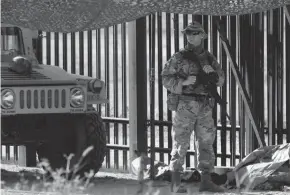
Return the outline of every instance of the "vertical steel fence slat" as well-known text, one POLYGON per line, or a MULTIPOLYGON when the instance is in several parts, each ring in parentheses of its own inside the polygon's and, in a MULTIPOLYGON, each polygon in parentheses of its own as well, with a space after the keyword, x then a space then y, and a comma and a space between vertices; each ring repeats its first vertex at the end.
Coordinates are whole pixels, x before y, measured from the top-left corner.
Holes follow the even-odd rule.
POLYGON ((279 124, 279 118, 278 120, 279 112, 278 114, 279 107, 278 109, 279 99, 278 94, 279 88, 278 84, 279 80, 279 67, 278 69, 279 63, 279 58, 278 54, 279 50, 279 28, 278 30, 279 24, 279 8, 275 9, 274 8, 273 22, 274 20, 273 27, 273 32, 274 50, 274 62, 275 76, 276 78, 274 83, 275 87, 274 95, 276 104, 275 105, 275 113, 276 117, 274 118, 275 122, 275 138, 274 143, 277 144, 278 144, 278 138, 279 128, 278 130, 279 124))
POLYGON ((193 15, 192 19, 195 21, 199 22, 201 25, 203 22, 203 15, 193 15))
POLYGON ((115 26, 113 26, 113 60, 113 82, 114 98, 113 96, 114 102, 114 116, 117 117, 118 117, 118 83, 118 28, 115 24, 115 26))
MULTIPOLYGON (((114 102, 114 117, 118 117, 118 75, 118 26, 114 24, 113 29, 113 71, 113 88, 114 92, 113 96, 114 102)), ((114 123, 114 144, 119 144, 119 127, 117 123, 114 123)), ((114 150, 114 168, 118 169, 119 167, 119 159, 118 150, 114 150)))
MULTIPOLYGON (((252 59, 251 64, 252 68, 251 83, 255 83, 255 86, 251 85, 251 90, 253 107, 254 113, 257 117, 257 124, 260 128, 260 121, 259 114, 260 112, 258 98, 261 93, 261 84, 260 79, 261 79, 259 67, 260 66, 259 57, 260 57, 258 53, 260 45, 260 39, 261 35, 259 35, 259 16, 256 12, 256 14, 252 14, 252 21, 251 19, 252 24, 251 29, 252 29, 252 33, 251 35, 253 48, 252 55, 252 59)), ((255 149, 258 147, 258 143, 254 131, 252 131, 252 139, 253 149, 255 149)))
MULTIPOLYGON (((101 79, 101 41, 100 43, 101 38, 100 33, 100 29, 98 29, 95 31, 96 35, 96 51, 95 55, 96 59, 96 77, 99 79, 101 79)), ((98 108, 98 110, 101 115, 101 105, 98 105, 97 110, 98 108)), ((105 83, 105 85, 108 85, 108 83, 105 83)))
MULTIPOLYGON (((263 31, 264 25, 264 19, 263 21, 264 14, 259 12, 256 16, 257 32, 256 36, 258 40, 258 48, 256 51, 257 58, 256 63, 258 64, 258 68, 257 72, 258 72, 257 78, 259 79, 259 92, 257 92, 256 99, 257 106, 256 107, 257 112, 256 112, 258 116, 260 128, 260 136, 264 141, 264 100, 263 96, 264 92, 264 66, 263 59, 264 39, 264 35, 263 31)), ((259 147, 257 140, 255 136, 255 148, 259 147)))
POLYGON ((54 55, 55 53, 54 58, 55 58, 54 63, 55 66, 59 66, 59 40, 60 42, 59 38, 59 34, 60 33, 56 32, 54 34, 54 55))
MULTIPOLYGON (((95 41, 96 47, 95 53, 96 61, 96 77, 99 79, 101 79, 101 46, 100 39, 101 41, 100 34, 100 29, 96 29, 98 30, 95 30, 96 37, 95 41)), ((106 84, 107 86, 107 83, 106 84)))
MULTIPOLYGON (((256 116, 260 110, 256 109, 260 107, 258 107, 257 96, 260 92, 261 87, 260 84, 260 78, 256 76, 260 75, 259 74, 259 64, 258 59, 259 61, 259 55, 258 57, 257 52, 259 45, 259 38, 257 37, 258 33, 258 29, 257 29, 259 24, 256 20, 257 14, 252 14, 251 21, 251 47, 252 51, 249 53, 251 53, 251 57, 250 66, 251 70, 248 72, 252 73, 250 75, 250 83, 254 83, 257 85, 249 85, 251 86, 250 90, 250 94, 252 94, 252 99, 253 111, 254 109, 256 116)), ((253 148, 255 148, 257 144, 254 131, 253 130, 251 136, 252 138, 253 148)), ((257 117, 258 121, 257 120, 259 126, 260 120, 259 122, 259 117, 257 117)))
MULTIPOLYGON (((151 71, 150 73, 151 69, 152 55, 152 50, 151 52, 152 46, 152 35, 153 37, 152 32, 152 15, 148 15, 150 16, 146 17, 146 23, 148 30, 148 34, 146 36, 148 39, 148 48, 146 48, 146 52, 148 53, 148 63, 147 63, 149 67, 148 68, 147 74, 148 74, 147 78, 150 78, 147 81, 147 85, 149 85, 149 89, 150 93, 148 94, 147 94, 149 99, 148 99, 150 103, 151 99, 150 100, 151 92, 150 83, 151 79, 150 81, 151 71)), ((151 106, 149 106, 149 119, 151 116, 150 117, 151 112, 151 106)), ((148 139, 150 137, 149 135, 148 139)))
MULTIPOLYGON (((211 36, 212 40, 212 53, 217 59, 218 53, 217 47, 218 37, 218 32, 216 24, 212 21, 215 21, 220 17, 216 16, 211 16, 211 32, 208 34, 211 36)), ((216 103, 213 109, 213 114, 214 125, 217 126, 217 105, 216 103)), ((213 148, 214 150, 215 156, 217 156, 217 130, 216 133, 215 139, 213 144, 213 148)), ((217 158, 216 158, 215 165, 217 165, 217 158)))
MULTIPOLYGON (((183 17, 183 29, 187 27, 188 25, 188 15, 184 14, 183 17)), ((187 41, 186 36, 183 36, 184 43, 184 47, 187 43, 187 41)))
MULTIPOLYGON (((166 60, 170 60, 169 59, 171 56, 171 43, 172 45, 171 38, 171 14, 167 13, 166 14, 166 19, 165 17, 166 23, 166 60)), ((171 135, 172 126, 170 126, 167 128, 168 134, 168 140, 167 138, 168 144, 168 148, 172 148, 172 133, 171 135)), ((167 119, 168 121, 172 121, 172 111, 171 111, 167 109, 167 119)), ((168 159, 170 159, 170 152, 168 155, 168 159)), ((167 97, 169 93, 169 91, 168 90, 167 93, 167 97)))
POLYGON ((79 33, 79 71, 80 75, 84 75, 84 32, 82 31, 80 32, 79 33))
MULTIPOLYGON (((239 133, 239 145, 240 159, 239 159, 240 161, 245 154, 244 145, 244 131, 245 127, 244 125, 243 104, 240 92, 240 89, 238 88, 238 102, 239 108, 238 106, 239 112, 239 123, 241 131, 240 129, 239 133)), ((245 26, 244 21, 244 16, 240 16, 239 19, 239 40, 239 56, 238 61, 240 65, 239 68, 239 70, 243 78, 244 78, 243 70, 242 65, 243 61, 244 49, 243 41, 244 39, 244 34, 240 29, 241 29, 245 26)))
POLYGON ((260 23, 259 27, 260 35, 261 35, 260 40, 261 45, 260 46, 260 53, 259 51, 260 57, 260 74, 262 78, 261 79, 261 86, 262 88, 259 100, 260 102, 260 110, 262 107, 262 110, 260 112, 261 133, 263 133, 263 138, 264 142, 266 142, 265 139, 265 108, 266 110, 265 103, 265 97, 264 95, 266 90, 265 85, 266 78, 265 75, 265 65, 266 67, 265 60, 265 45, 266 47, 265 39, 266 37, 264 33, 265 26, 266 26, 264 18, 266 17, 266 16, 265 12, 261 13, 260 12, 260 17, 259 19, 260 23))
POLYGON ((51 65, 51 41, 50 43, 51 39, 51 34, 50 32, 46 32, 46 64, 51 65))
POLYGON ((137 108, 138 112, 137 119, 137 141, 138 143, 137 148, 139 152, 147 153, 148 149, 148 128, 147 124, 148 120, 148 106, 147 108, 148 103, 147 99, 149 94, 147 93, 148 89, 147 76, 150 74, 147 74, 148 68, 148 56, 146 55, 147 49, 147 44, 146 35, 148 31, 146 31, 146 23, 147 17, 143 17, 136 20, 136 49, 137 47, 136 54, 136 64, 139 64, 136 68, 137 86, 137 108))
MULTIPOLYGON (((208 24, 209 16, 205 15, 203 15, 202 18, 202 24, 205 31, 206 32, 208 32, 208 24)), ((206 39, 203 41, 204 47, 207 51, 208 49, 208 39, 206 39)))
MULTIPOLYGON (((230 112, 229 114, 231 118, 230 124, 231 126, 230 143, 231 147, 230 152, 231 150, 231 166, 235 166, 236 158, 236 112, 236 84, 234 76, 232 71, 230 71, 230 81, 229 79, 230 85, 230 112)), ((236 43, 237 36, 236 29, 236 16, 231 16, 230 19, 230 25, 229 30, 231 33, 229 38, 232 48, 236 48, 237 44, 236 43)), ((235 56, 237 59, 236 52, 234 52, 235 56)))
POLYGON ((10 145, 7 144, 6 147, 6 160, 8 160, 9 162, 10 158, 10 145))
MULTIPOLYGON (((105 57, 104 55, 105 61, 105 79, 107 94, 107 99, 111 100, 110 99, 110 67, 109 60, 110 56, 109 47, 109 42, 110 38, 109 33, 109 27, 106 27, 104 30, 104 49, 105 57)), ((111 135, 110 130, 110 123, 106 123, 107 137, 108 143, 110 143, 110 139, 111 135)), ((105 106, 105 116, 110 117, 110 103, 107 103, 105 106)), ((107 168, 110 168, 111 164, 110 159, 110 150, 108 150, 106 156, 107 168)))
MULTIPOLYGON (((110 99, 110 68, 109 62, 110 54, 109 39, 110 41, 109 31, 109 27, 105 28, 104 33, 105 45, 104 43, 105 57, 104 55, 105 61, 105 81, 107 88, 107 99, 110 99)), ((111 117, 110 116, 110 103, 108 103, 107 105, 106 103, 106 107, 105 116, 111 117)))
MULTIPOLYGON (((227 135, 227 129, 226 131, 227 121, 226 114, 227 110, 226 105, 221 105, 220 108, 220 112, 221 116, 220 118, 222 127, 221 130, 220 134, 221 136, 221 154, 222 152, 221 164, 222 166, 226 166, 226 159, 227 135)), ((227 77, 228 73, 227 68, 227 57, 225 51, 223 50, 221 42, 220 42, 219 46, 220 50, 220 54, 219 52, 220 58, 220 63, 224 72, 225 76, 225 79, 224 84, 221 88, 221 96, 223 100, 227 101, 227 81, 228 81, 227 77)), ((227 19, 224 15, 221 19, 222 23, 227 24, 227 20, 227 19)), ((227 29, 228 27, 226 24, 225 25, 227 29)), ((226 29, 225 28, 225 33, 226 31, 226 29)))
MULTIPOLYGON (((286 24, 285 33, 286 37, 286 41, 284 42, 286 51, 284 54, 286 55, 286 69, 285 67, 286 75, 287 75, 286 78, 286 129, 287 129, 286 133, 287 139, 286 137, 287 143, 290 143, 290 75, 290 54, 289 56, 290 48, 290 21, 287 20, 285 26, 286 24)), ((290 6, 288 6, 288 11, 290 11, 290 6)))
MULTIPOLYGON (((163 103, 163 88, 161 74, 163 65, 162 56, 163 58, 162 45, 162 13, 157 13, 157 46, 158 54, 157 58, 158 62, 157 61, 158 71, 158 83, 157 81, 158 87, 158 95, 159 111, 158 109, 159 115, 159 120, 162 121, 164 120, 163 114, 164 110, 163 103)), ((160 148, 164 148, 164 127, 161 125, 159 125, 159 146, 160 148)), ((164 153, 160 153, 160 161, 163 162, 164 162, 164 153)))
POLYGON ((67 44, 67 33, 63 33, 63 49, 62 47, 63 51, 63 69, 67 71, 67 51, 68 53, 67 44))
POLYGON ((273 85, 274 86, 272 95, 275 100, 274 108, 275 116, 273 119, 275 122, 275 126, 273 127, 274 131, 273 144, 277 144, 278 129, 277 128, 279 124, 278 123, 277 116, 278 118, 278 106, 277 106, 279 102, 278 101, 278 90, 279 90, 277 85, 278 83, 278 54, 278 29, 277 29, 279 25, 278 24, 278 18, 279 18, 278 14, 279 10, 278 9, 274 9, 273 12, 273 35, 272 39, 273 55, 273 64, 272 64, 274 72, 275 78, 273 85))
MULTIPOLYGON (((119 127, 118 123, 114 123, 114 144, 119 145, 119 127)), ((119 169, 119 151, 120 150, 116 149, 114 151, 114 167, 115 169, 119 169)))
POLYGON ((43 64, 43 47, 42 49, 43 45, 43 33, 42 31, 38 31, 37 46, 36 56, 40 64, 43 64))
POLYGON ((278 8, 278 17, 276 23, 277 21, 277 48, 276 52, 277 72, 277 144, 282 144, 283 142, 283 42, 282 44, 283 38, 283 8, 278 8))
POLYGON ((276 104, 274 95, 275 93, 275 85, 274 83, 276 79, 275 75, 274 60, 274 56, 273 54, 275 46, 272 44, 274 43, 273 36, 273 10, 271 10, 268 14, 268 28, 267 45, 268 53, 267 51, 268 57, 267 55, 268 60, 267 65, 268 63, 268 134, 268 141, 269 145, 271 145, 275 144, 275 106, 276 104))
MULTIPOLYGON (((264 75, 264 24, 264 13, 262 12, 256 14, 256 26, 257 30, 256 39, 258 40, 258 44, 257 45, 258 49, 256 49, 256 54, 257 58, 255 63, 259 66, 258 67, 257 71, 258 75, 256 76, 259 82, 259 87, 258 85, 259 90, 256 95, 256 104, 257 104, 256 108, 256 112, 258 116, 260 128, 260 135, 261 139, 265 140, 264 131, 265 133, 264 126, 265 126, 264 119, 264 91, 265 91, 264 86, 265 85, 264 80, 265 80, 264 75)), ((256 138, 254 132, 253 135, 255 138, 255 148, 259 148, 258 142, 256 138)))
MULTIPOLYGON (((152 103, 151 96, 152 98, 152 92, 151 79, 151 75, 152 57, 152 48, 153 50, 152 43, 152 15, 154 14, 152 14, 147 17, 146 18, 146 23, 148 30, 148 35, 145 36, 148 38, 148 48, 146 48, 146 52, 148 53, 148 61, 147 65, 149 66, 148 68, 147 75, 148 73, 147 79, 148 77, 147 84, 149 87, 149 91, 151 91, 147 94, 149 102, 149 109, 148 107, 149 115, 149 121, 151 118, 152 108, 151 104, 154 104, 154 98, 152 103)), ((148 139, 148 144, 150 144, 150 148, 152 147, 151 142, 152 137, 151 136, 152 132, 151 134, 152 128, 151 130, 151 125, 150 123, 149 131, 147 131, 147 138, 150 138, 150 143, 148 139)), ((148 154, 151 155, 152 153, 148 154)))
MULTIPOLYGON (((251 37, 252 39, 252 33, 251 20, 252 14, 248 14, 250 15, 247 15, 245 21, 245 25, 247 29, 245 31, 245 39, 247 40, 244 40, 245 48, 245 60, 243 65, 241 66, 244 66, 244 72, 245 78, 244 76, 245 82, 245 86, 250 99, 250 102, 252 102, 252 96, 251 89, 252 85, 250 84, 251 82, 252 68, 253 52, 252 54, 253 49, 252 46, 252 42, 251 37), (250 48, 250 49, 248 48, 249 46, 250 48)), ((245 144, 246 147, 245 150, 247 154, 250 149, 251 145, 246 145, 249 144, 250 144, 250 133, 253 129, 249 118, 245 110, 243 114, 244 114, 245 118, 245 144)))
POLYGON ((93 65, 92 60, 93 62, 92 50, 93 52, 92 45, 93 40, 92 35, 92 30, 90 30, 86 33, 88 33, 87 38, 88 51, 87 55, 88 59, 87 66, 88 64, 88 71, 87 69, 88 73, 87 71, 88 76, 92 77, 93 75, 93 65))
MULTIPOLYGON (((121 26, 121 39, 122 57, 122 116, 123 118, 127 118, 127 83, 127 62, 126 58, 127 54, 126 49, 126 41, 127 43, 126 34, 126 23, 123 23, 121 26)), ((123 124, 122 128, 123 130, 123 145, 127 145, 128 143, 127 138, 128 140, 128 136, 127 132, 128 128, 127 129, 127 124, 123 124)), ((123 151, 123 166, 126 171, 128 167, 127 164, 128 166, 127 158, 128 160, 128 153, 127 151, 123 151)))
POLYGON ((127 57, 126 46, 126 41, 127 43, 126 35, 127 31, 126 30, 126 25, 124 22, 121 27, 121 37, 122 57, 122 117, 127 118, 128 114, 127 116, 127 60, 126 55, 127 57))
MULTIPOLYGON (((156 144, 155 135, 155 126, 153 121, 155 120, 155 57, 156 41, 155 43, 156 35, 156 15, 152 13, 151 18, 149 25, 151 24, 151 37, 150 35, 151 41, 150 39, 151 45, 150 52, 151 58, 150 65, 150 69, 149 73, 150 77, 150 117, 151 124, 150 129, 150 154, 151 162, 151 167, 155 166, 152 164, 155 160, 156 156, 155 155, 155 151, 154 149, 156 144)), ((152 173, 151 176, 152 177, 153 177, 152 173)))
MULTIPOLYGON (((251 102, 253 106, 253 110, 255 110, 255 93, 253 89, 256 86, 251 85, 251 83, 255 82, 255 76, 254 78, 256 64, 254 64, 255 52, 254 54, 256 43, 255 45, 254 36, 255 30, 252 24, 253 16, 253 14, 250 14, 249 17, 249 40, 248 45, 250 48, 249 47, 248 60, 246 66, 247 77, 247 81, 248 93, 250 98, 250 102, 251 102)), ((253 129, 249 120, 247 116, 248 121, 247 119, 248 124, 247 125, 249 129, 249 134, 247 134, 246 139, 249 139, 247 144, 252 143, 253 143, 253 129)))
POLYGON ((173 17, 174 25, 174 45, 175 53, 179 51, 179 16, 178 14, 174 14, 174 19, 173 17))
POLYGON ((278 118, 278 106, 277 106, 279 102, 278 97, 278 79, 279 81, 278 72, 278 47, 279 29, 278 31, 279 23, 279 8, 273 10, 273 37, 272 48, 274 45, 273 58, 273 66, 275 78, 274 82, 274 86, 272 95, 274 96, 275 101, 274 108, 275 116, 273 119, 275 122, 275 126, 273 127, 275 136, 273 139, 273 144, 279 144, 277 143, 278 137, 278 130, 277 128, 279 124, 278 123, 277 116, 278 118))
MULTIPOLYGON (((111 160, 110 153, 110 149, 107 148, 106 155, 106 168, 111 168, 111 160)), ((111 137, 110 128, 110 123, 108 122, 109 123, 105 123, 106 134, 107 138, 107 144, 110 144, 110 135, 111 137)))
POLYGON ((76 73, 76 67, 75 52, 76 54, 75 49, 76 49, 75 44, 75 33, 73 33, 75 32, 71 33, 71 73, 74 74, 76 73))
MULTIPOLYGON (((250 15, 245 15, 243 19, 243 27, 241 27, 246 29, 243 32, 243 37, 241 45, 243 46, 243 53, 241 53, 241 67, 243 75, 244 82, 247 93, 249 93, 249 79, 248 64, 249 64, 251 59, 250 56, 249 48, 248 48, 250 41, 250 15)), ((244 104, 242 100, 243 112, 242 111, 243 119, 243 136, 243 149, 246 155, 246 139, 247 139, 246 135, 246 131, 250 129, 249 119, 246 114, 246 109, 244 104)))
POLYGON ((18 162, 17 161, 19 160, 18 151, 18 146, 16 145, 13 146, 14 152, 14 161, 18 162))

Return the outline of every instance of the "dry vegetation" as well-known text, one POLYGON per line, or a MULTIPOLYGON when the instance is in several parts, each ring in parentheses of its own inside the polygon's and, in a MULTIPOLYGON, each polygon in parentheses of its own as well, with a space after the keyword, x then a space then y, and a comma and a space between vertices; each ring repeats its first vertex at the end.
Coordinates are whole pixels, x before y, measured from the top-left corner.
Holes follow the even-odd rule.
MULTIPOLYGON (((127 175, 127 177, 120 176, 116 173, 104 173, 103 177, 100 175, 96 177, 91 173, 86 174, 85 177, 81 178, 73 174, 71 179, 69 179, 69 175, 78 169, 78 164, 71 169, 69 169, 70 165, 69 165, 72 155, 67 157, 67 165, 66 169, 58 169, 54 171, 51 168, 48 161, 44 159, 38 164, 38 168, 26 168, 30 171, 23 171, 17 172, 1 170, 2 175, 1 180, 1 194, 24 194, 42 194, 49 195, 47 194, 56 195, 85 195, 83 194, 92 195, 163 195, 174 194, 169 191, 169 182, 143 180, 142 168, 141 168, 138 176, 127 175), (107 176, 111 174, 111 178, 107 176)), ((277 194, 281 195, 285 195, 289 193, 285 192, 244 192, 237 190, 231 190, 226 193, 221 193, 224 195, 245 194, 252 195, 256 194, 263 195, 277 194)), ((188 188, 188 194, 210 194, 208 193, 198 193, 198 183, 185 184, 188 188)), ((83 154, 84 157, 90 148, 88 148, 83 154)))

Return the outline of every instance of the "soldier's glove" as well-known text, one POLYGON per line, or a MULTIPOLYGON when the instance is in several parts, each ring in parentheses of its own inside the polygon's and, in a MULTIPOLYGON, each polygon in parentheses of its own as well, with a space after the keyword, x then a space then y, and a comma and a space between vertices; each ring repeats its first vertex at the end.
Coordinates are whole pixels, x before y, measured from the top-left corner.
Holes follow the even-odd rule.
POLYGON ((208 65, 204 65, 202 68, 205 73, 207 74, 215 72, 215 70, 211 67, 213 66, 208 65))
POLYGON ((191 75, 185 80, 184 80, 182 84, 183 86, 192 85, 196 83, 197 77, 195 75, 191 75))

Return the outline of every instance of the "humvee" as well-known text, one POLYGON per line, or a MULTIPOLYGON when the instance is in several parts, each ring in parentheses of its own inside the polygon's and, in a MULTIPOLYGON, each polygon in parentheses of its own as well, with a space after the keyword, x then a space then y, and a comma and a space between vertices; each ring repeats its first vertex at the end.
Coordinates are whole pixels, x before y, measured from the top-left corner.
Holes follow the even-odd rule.
POLYGON ((2 144, 24 145, 29 149, 28 153, 37 153, 38 159, 47 159, 53 169, 60 168, 65 168, 67 162, 66 155, 75 154, 70 162, 71 168, 78 163, 79 167, 77 174, 84 175, 85 172, 92 170, 96 173, 102 165, 105 156, 106 144, 106 134, 103 122, 93 105, 107 103, 106 94, 105 83, 101 80, 85 76, 70 74, 63 69, 55 66, 39 64, 34 52, 38 49, 34 46, 33 41, 39 38, 37 31, 33 31, 28 29, 2 23, 1 26, 1 129, 1 138, 2 144), (84 158, 82 155, 84 151, 90 151, 84 158), (89 148, 93 150, 85 150, 89 148))

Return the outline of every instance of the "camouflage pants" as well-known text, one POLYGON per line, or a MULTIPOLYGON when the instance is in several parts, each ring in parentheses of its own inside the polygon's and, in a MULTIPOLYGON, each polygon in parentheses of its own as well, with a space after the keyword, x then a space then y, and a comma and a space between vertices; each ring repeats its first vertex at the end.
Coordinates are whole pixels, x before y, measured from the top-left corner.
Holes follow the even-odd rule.
POLYGON ((207 173, 212 172, 214 167, 215 157, 214 151, 212 146, 215 139, 216 132, 216 128, 212 117, 212 109, 214 104, 214 100, 200 100, 202 101, 185 100, 181 99, 179 102, 175 117, 173 121, 172 136, 172 147, 170 165, 170 170, 183 171, 182 167, 184 163, 184 159, 187 151, 190 145, 190 139, 193 129, 195 132, 197 144, 197 149, 198 169, 203 173, 207 173))

